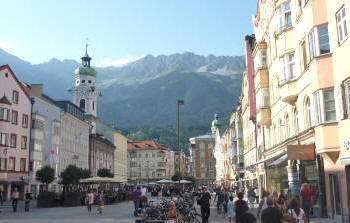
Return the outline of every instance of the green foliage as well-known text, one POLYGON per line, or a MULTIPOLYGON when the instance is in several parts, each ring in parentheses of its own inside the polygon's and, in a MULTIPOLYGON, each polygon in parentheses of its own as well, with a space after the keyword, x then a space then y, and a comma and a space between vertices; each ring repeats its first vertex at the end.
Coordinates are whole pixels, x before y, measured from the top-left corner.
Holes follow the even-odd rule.
POLYGON ((43 191, 41 192, 40 192, 37 198, 37 206, 41 208, 47 208, 52 207, 56 205, 55 203, 55 199, 57 195, 55 192, 43 191))
POLYGON ((87 169, 81 169, 81 179, 85 179, 90 177, 90 171, 87 169))
POLYGON ((189 175, 185 177, 185 180, 192 181, 194 183, 196 183, 196 178, 193 176, 191 175, 189 175))
POLYGON ((54 168, 53 168, 49 166, 45 166, 36 172, 36 180, 44 184, 49 184, 54 181, 55 177, 55 172, 54 168))
POLYGON ((172 176, 171 180, 172 178, 172 181, 179 181, 183 179, 183 177, 181 173, 177 172, 172 176))
POLYGON ((74 165, 69 165, 61 174, 61 178, 62 180, 61 182, 63 185, 78 184, 80 179, 88 178, 88 171, 77 167, 74 165))
POLYGON ((104 177, 113 178, 114 176, 114 174, 110 171, 112 170, 105 168, 101 168, 103 169, 99 169, 97 173, 98 176, 100 177, 104 177))

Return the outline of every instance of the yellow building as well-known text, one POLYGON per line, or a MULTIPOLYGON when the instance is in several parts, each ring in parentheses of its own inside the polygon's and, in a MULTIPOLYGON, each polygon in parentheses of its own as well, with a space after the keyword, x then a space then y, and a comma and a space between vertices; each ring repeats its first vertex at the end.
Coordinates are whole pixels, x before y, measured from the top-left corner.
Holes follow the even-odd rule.
POLYGON ((127 150, 127 146, 128 138, 120 133, 121 132, 116 131, 114 134, 114 146, 115 144, 116 148, 114 151, 114 177, 121 180, 121 182, 123 182, 127 181, 128 176, 127 165, 127 154, 128 154, 127 150))
POLYGON ((328 75, 322 78, 322 82, 331 82, 334 87, 335 100, 337 115, 337 124, 327 125, 322 132, 324 137, 320 142, 320 146, 324 145, 323 155, 324 159, 325 180, 327 199, 327 208, 328 216, 336 218, 338 222, 350 222, 350 129, 350 64, 347 58, 350 48, 350 42, 347 40, 349 36, 349 25, 350 2, 345 0, 325 0, 327 11, 325 12, 328 19, 329 41, 331 54, 329 59, 333 69, 333 76, 328 75))

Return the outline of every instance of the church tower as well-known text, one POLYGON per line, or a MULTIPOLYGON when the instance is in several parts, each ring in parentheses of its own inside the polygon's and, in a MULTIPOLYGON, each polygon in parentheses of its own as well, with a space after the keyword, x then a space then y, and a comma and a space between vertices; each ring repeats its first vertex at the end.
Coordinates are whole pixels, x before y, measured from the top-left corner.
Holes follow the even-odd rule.
POLYGON ((84 111, 86 115, 87 120, 91 122, 92 128, 91 133, 96 133, 97 108, 97 98, 99 94, 95 84, 97 72, 90 66, 91 57, 89 57, 87 50, 88 44, 86 44, 86 48, 85 55, 81 58, 82 62, 81 66, 75 70, 75 86, 71 90, 73 97, 73 103, 84 111))

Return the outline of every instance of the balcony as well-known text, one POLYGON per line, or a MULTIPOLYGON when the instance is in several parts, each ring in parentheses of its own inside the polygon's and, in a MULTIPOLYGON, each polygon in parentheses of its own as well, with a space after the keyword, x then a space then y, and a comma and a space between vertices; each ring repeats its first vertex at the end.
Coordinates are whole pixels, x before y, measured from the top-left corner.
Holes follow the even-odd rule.
POLYGON ((259 68, 255 74, 254 81, 255 86, 255 90, 259 89, 260 88, 265 88, 269 87, 269 76, 268 69, 266 68, 259 68))
POLYGON ((282 99, 282 101, 291 105, 294 105, 298 97, 298 90, 297 83, 295 80, 291 79, 291 80, 280 82, 280 95, 282 99))
POLYGON ((319 125, 315 127, 315 138, 320 140, 316 140, 316 153, 321 155, 323 157, 335 164, 337 162, 340 152, 339 144, 338 131, 338 127, 336 122, 332 122, 334 123, 326 123, 319 125))
POLYGON ((270 108, 262 108, 257 111, 257 124, 259 125, 270 126, 271 124, 271 112, 270 108))

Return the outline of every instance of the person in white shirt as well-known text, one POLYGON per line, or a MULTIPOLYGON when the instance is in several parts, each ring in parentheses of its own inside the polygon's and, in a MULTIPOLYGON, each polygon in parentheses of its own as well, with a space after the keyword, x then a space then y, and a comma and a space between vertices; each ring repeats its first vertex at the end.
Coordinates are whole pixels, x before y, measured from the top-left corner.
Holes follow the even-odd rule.
POLYGON ((142 187, 141 192, 141 196, 146 196, 147 192, 147 188, 146 187, 142 187))

